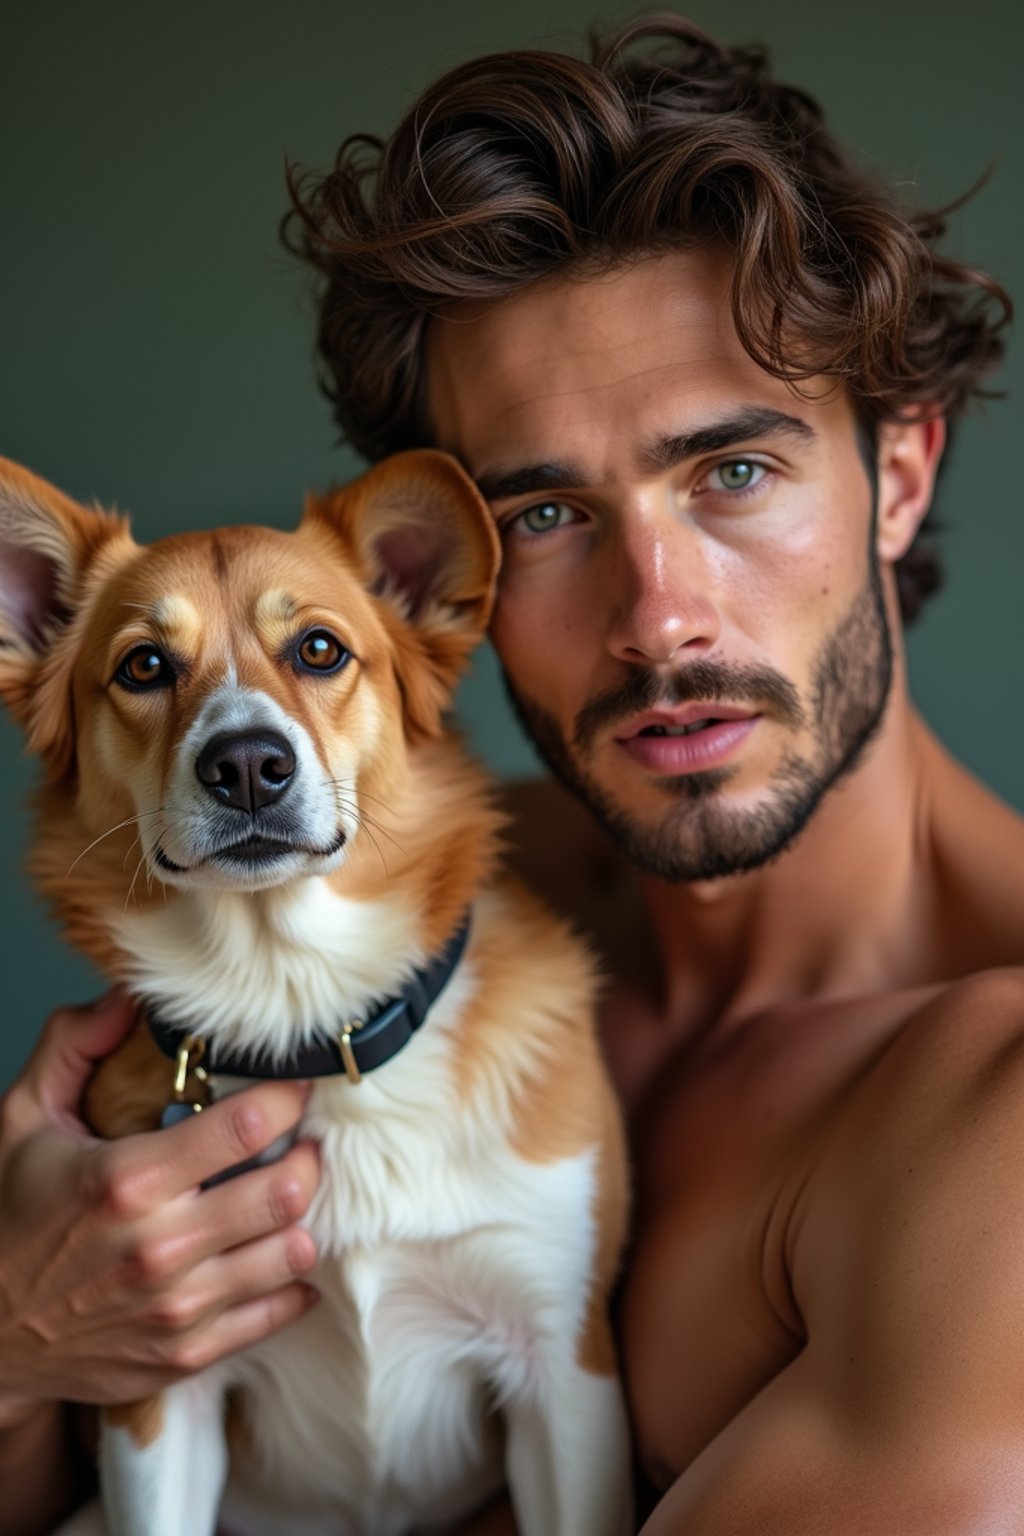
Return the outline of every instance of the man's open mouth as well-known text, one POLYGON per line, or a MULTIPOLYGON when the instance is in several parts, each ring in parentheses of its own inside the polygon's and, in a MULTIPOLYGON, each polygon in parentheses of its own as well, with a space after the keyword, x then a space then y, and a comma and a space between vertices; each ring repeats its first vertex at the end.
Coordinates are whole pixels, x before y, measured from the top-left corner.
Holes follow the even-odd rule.
POLYGON ((729 763, 762 718, 756 709, 726 704, 691 703, 674 709, 652 710, 627 722, 625 732, 616 736, 617 746, 645 770, 661 777, 672 777, 724 767, 729 763))
POLYGON ((710 717, 679 726, 669 725, 652 725, 646 727, 637 734, 643 736, 685 736, 695 734, 721 722, 720 717, 710 717))
POLYGON ((634 717, 616 735, 620 741, 644 738, 675 738, 696 735, 714 728, 751 720, 758 715, 757 707, 752 707, 714 702, 701 704, 693 702, 676 708, 656 708, 634 717))

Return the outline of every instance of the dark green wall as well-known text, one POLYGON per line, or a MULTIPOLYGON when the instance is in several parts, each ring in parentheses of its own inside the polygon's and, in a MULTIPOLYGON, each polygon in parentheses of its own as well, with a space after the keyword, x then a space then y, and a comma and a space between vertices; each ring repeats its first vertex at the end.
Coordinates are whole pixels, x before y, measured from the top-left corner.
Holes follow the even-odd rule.
MULTIPOLYGON (((621 18, 636 9, 526 0, 502 8, 461 0, 367 4, 328 0, 193 0, 123 4, 108 0, 2 0, 0 24, 0 452, 26 463, 73 493, 130 509, 141 536, 214 522, 291 520, 304 487, 348 476, 355 463, 333 446, 331 424, 313 383, 310 312, 301 279, 277 249, 284 154, 321 165, 349 131, 386 129, 429 78, 466 56, 511 45, 569 46, 591 20, 621 18)), ((1024 295, 1019 8, 1002 1, 868 0, 842 7, 815 0, 693 0, 688 14, 731 40, 769 40, 782 72, 823 97, 847 140, 929 203, 953 198, 995 162, 994 181, 954 223, 953 249, 989 266, 1019 296, 1024 295)), ((1024 563, 1014 404, 997 401, 964 430, 943 496, 950 586, 911 640, 912 679, 918 699, 946 742, 1005 797, 1024 806, 1024 685, 1019 595, 1024 563)), ((4 811, 0 847, 3 870, 1 1080, 13 1070, 50 1007, 94 991, 95 979, 57 942, 20 874, 29 770, 12 726, 0 721, 4 811)), ((522 771, 531 761, 506 720, 488 657, 463 693, 473 739, 500 771, 522 771)), ((1003 381, 1019 395, 1020 356, 1003 381)))

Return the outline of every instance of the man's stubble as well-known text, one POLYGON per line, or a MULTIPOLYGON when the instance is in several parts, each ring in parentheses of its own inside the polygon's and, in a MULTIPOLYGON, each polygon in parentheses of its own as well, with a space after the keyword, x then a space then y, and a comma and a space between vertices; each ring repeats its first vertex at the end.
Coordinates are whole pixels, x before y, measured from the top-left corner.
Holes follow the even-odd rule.
POLYGON ((866 583, 842 620, 822 644, 814 666, 809 696, 805 705, 791 681, 772 669, 701 660, 682 666, 670 677, 653 668, 637 667, 623 683, 587 702, 577 716, 569 743, 553 716, 515 688, 503 668, 506 690, 521 725, 550 769, 589 809, 642 871, 670 882, 707 880, 758 869, 787 849, 804 828, 827 791, 856 766, 882 722, 893 678, 893 647, 878 562, 872 550, 866 583), (726 806, 723 794, 737 770, 730 766, 657 780, 669 804, 666 814, 654 826, 643 824, 596 783, 585 762, 597 733, 646 709, 715 701, 754 704, 762 713, 794 731, 809 724, 817 747, 812 756, 785 753, 769 784, 769 798, 751 810, 726 806))

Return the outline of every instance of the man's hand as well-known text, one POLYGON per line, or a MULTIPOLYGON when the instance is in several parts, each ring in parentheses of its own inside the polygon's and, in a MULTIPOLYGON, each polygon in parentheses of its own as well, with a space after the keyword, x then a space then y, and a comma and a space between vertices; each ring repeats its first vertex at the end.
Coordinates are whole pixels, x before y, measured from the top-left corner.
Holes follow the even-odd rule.
POLYGON ((97 1404, 133 1401, 265 1337, 305 1312, 316 1294, 296 1279, 315 1264, 313 1239, 295 1223, 308 1209, 319 1175, 314 1146, 299 1143, 282 1161, 202 1192, 202 1180, 266 1148, 300 1118, 307 1091, 295 1084, 273 1083, 246 1090, 175 1127, 107 1143, 94 1138, 78 1118, 80 1097, 94 1065, 123 1039, 134 1020, 131 1002, 114 994, 90 1009, 65 1009, 55 1014, 19 1080, 0 1103, 0 1430, 29 1420, 40 1404, 67 1399, 97 1404))

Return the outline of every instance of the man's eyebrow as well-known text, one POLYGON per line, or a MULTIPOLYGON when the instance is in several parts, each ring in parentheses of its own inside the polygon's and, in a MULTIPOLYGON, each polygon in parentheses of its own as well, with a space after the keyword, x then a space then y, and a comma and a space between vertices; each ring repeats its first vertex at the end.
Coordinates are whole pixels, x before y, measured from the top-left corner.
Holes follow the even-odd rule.
POLYGON ((485 470, 475 477, 479 491, 485 500, 494 502, 527 494, 563 489, 570 486, 583 486, 586 482, 586 476, 578 466, 568 462, 552 461, 517 467, 507 471, 497 470, 485 470))
MULTIPOLYGON (((655 474, 691 458, 721 450, 752 438, 788 436, 807 442, 817 441, 817 432, 804 420, 772 408, 748 407, 727 418, 681 433, 660 437, 640 451, 639 457, 642 470, 655 474)), ((484 470, 474 478, 485 501, 494 502, 530 494, 564 490, 570 487, 585 487, 589 482, 584 469, 569 461, 546 461, 505 470, 484 470)))
POLYGON ((653 473, 669 469, 689 459, 724 449, 753 438, 788 436, 804 442, 813 442, 818 439, 814 428, 801 418, 767 407, 749 407, 729 417, 686 432, 660 437, 641 450, 640 459, 642 467, 653 473))

